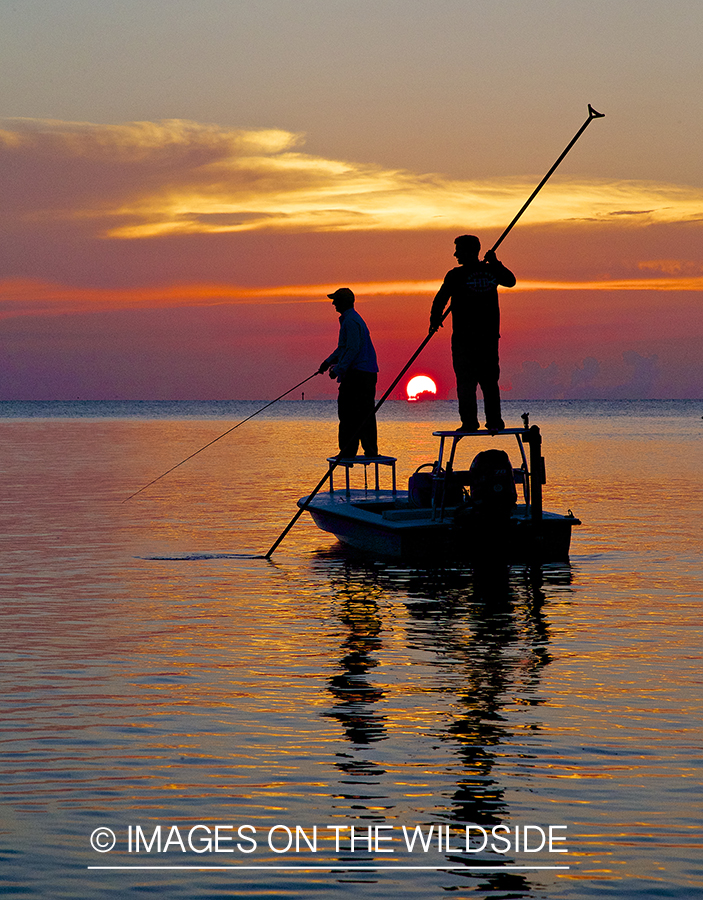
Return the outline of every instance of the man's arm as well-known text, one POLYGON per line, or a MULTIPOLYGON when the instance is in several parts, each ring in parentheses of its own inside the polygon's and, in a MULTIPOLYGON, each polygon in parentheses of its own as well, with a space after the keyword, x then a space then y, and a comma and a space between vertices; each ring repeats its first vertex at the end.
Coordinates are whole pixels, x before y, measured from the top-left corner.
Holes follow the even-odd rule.
POLYGON ((451 291, 447 284, 446 278, 436 295, 433 301, 430 314, 430 325, 429 329, 430 333, 436 330, 441 326, 444 309, 446 305, 451 299, 451 291))
POLYGON ((362 330, 360 324, 352 319, 345 319, 340 328, 340 336, 339 345, 336 351, 336 359, 330 373, 332 377, 341 378, 348 370, 356 359, 360 351, 362 342, 362 330))
POLYGON ((491 271, 496 278, 499 285, 507 287, 513 287, 516 283, 516 279, 513 273, 497 259, 494 250, 488 250, 484 257, 484 261, 489 264, 491 271))
POLYGON ((317 373, 324 373, 328 369, 337 361, 339 354, 339 347, 338 347, 321 363, 317 373))

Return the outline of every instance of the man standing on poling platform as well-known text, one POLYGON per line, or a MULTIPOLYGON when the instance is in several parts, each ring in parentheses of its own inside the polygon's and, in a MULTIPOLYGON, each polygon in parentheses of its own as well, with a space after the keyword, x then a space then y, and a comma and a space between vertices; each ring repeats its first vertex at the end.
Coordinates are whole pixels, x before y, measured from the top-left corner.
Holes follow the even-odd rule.
POLYGON ((461 420, 460 431, 474 432, 479 429, 476 393, 479 384, 483 393, 486 428, 490 431, 502 431, 505 427, 501 414, 499 379, 499 358, 500 316, 497 286, 513 287, 516 282, 515 276, 497 260, 494 251, 488 251, 483 261, 479 261, 480 241, 475 235, 462 235, 455 239, 455 256, 460 265, 448 272, 432 304, 430 319, 430 334, 441 325, 443 312, 448 302, 451 301, 452 325, 452 360, 456 377, 459 412, 461 420))
POLYGON ((375 413, 375 393, 378 369, 376 354, 366 323, 354 308, 355 296, 349 288, 341 288, 328 296, 339 314, 340 328, 338 346, 320 365, 319 372, 329 371, 330 376, 339 382, 338 404, 340 453, 347 457, 356 457, 360 441, 366 457, 378 457, 377 428, 375 413))

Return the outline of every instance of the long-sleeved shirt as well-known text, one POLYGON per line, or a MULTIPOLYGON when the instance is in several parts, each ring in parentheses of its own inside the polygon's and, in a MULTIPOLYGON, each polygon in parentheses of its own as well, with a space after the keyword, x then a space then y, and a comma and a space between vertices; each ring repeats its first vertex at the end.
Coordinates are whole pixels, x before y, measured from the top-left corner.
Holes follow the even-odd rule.
POLYGON ((377 358, 368 328, 362 318, 353 307, 344 311, 339 318, 340 326, 338 346, 323 363, 334 365, 338 382, 351 369, 374 373, 378 372, 377 358))
POLYGON ((480 262, 475 266, 462 265, 449 271, 432 304, 431 322, 438 322, 448 301, 451 300, 453 328, 455 333, 467 334, 472 333, 479 337, 499 337, 500 314, 497 289, 498 285, 513 287, 516 282, 515 275, 499 262, 494 263, 480 262))

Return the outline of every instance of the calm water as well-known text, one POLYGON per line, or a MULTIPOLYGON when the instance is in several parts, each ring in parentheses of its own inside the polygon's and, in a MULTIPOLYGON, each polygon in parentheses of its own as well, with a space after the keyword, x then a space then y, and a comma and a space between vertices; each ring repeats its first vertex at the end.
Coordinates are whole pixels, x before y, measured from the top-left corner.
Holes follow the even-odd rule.
MULTIPOLYGON (((544 508, 575 513, 585 524, 575 531, 570 565, 492 572, 418 570, 352 559, 304 517, 269 562, 246 557, 266 552, 295 511, 295 500, 318 482, 336 439, 332 404, 280 403, 125 504, 123 498, 255 410, 258 404, 0 404, 2 455, 0 474, 3 691, 0 700, 2 775, 1 891, 29 898, 214 897, 515 898, 687 898, 703 895, 701 648, 701 507, 703 402, 517 404, 508 410, 509 425, 527 408, 544 434, 548 478, 544 508), (117 841, 111 853, 91 849, 91 834, 110 828, 117 841), (220 826, 219 853, 204 842, 220 826), (538 844, 552 825, 553 846, 538 844), (490 837, 482 851, 480 825, 490 837), (474 836, 466 853, 466 825, 474 836)), ((455 424, 452 404, 384 407, 380 448, 399 457, 400 481, 435 455, 431 429, 455 424)), ((108 832, 93 838, 105 850, 108 832)))

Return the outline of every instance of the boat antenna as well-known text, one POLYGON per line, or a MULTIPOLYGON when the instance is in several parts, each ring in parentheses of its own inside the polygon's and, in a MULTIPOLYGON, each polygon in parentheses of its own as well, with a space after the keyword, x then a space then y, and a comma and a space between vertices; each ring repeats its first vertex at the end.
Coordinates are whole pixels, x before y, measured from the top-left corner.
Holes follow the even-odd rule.
MULTIPOLYGON (((588 103, 588 117, 514 218, 492 247, 493 252, 499 246, 577 141, 593 118, 601 118, 605 115, 594 110, 592 106, 588 103)), ((332 461, 327 471, 268 551, 263 558, 269 559, 317 494, 327 481, 344 456, 343 449, 332 461)), ((374 415, 380 408, 438 329, 451 310, 451 303, 444 312, 441 320, 427 335, 374 408, 374 415)), ((372 416, 368 416, 360 425, 353 439, 357 439, 364 426, 372 416)))
POLYGON ((236 429, 304 384, 320 373, 319 370, 288 390, 227 430, 200 448, 136 491, 123 500, 122 503, 126 502, 170 473, 236 429))

